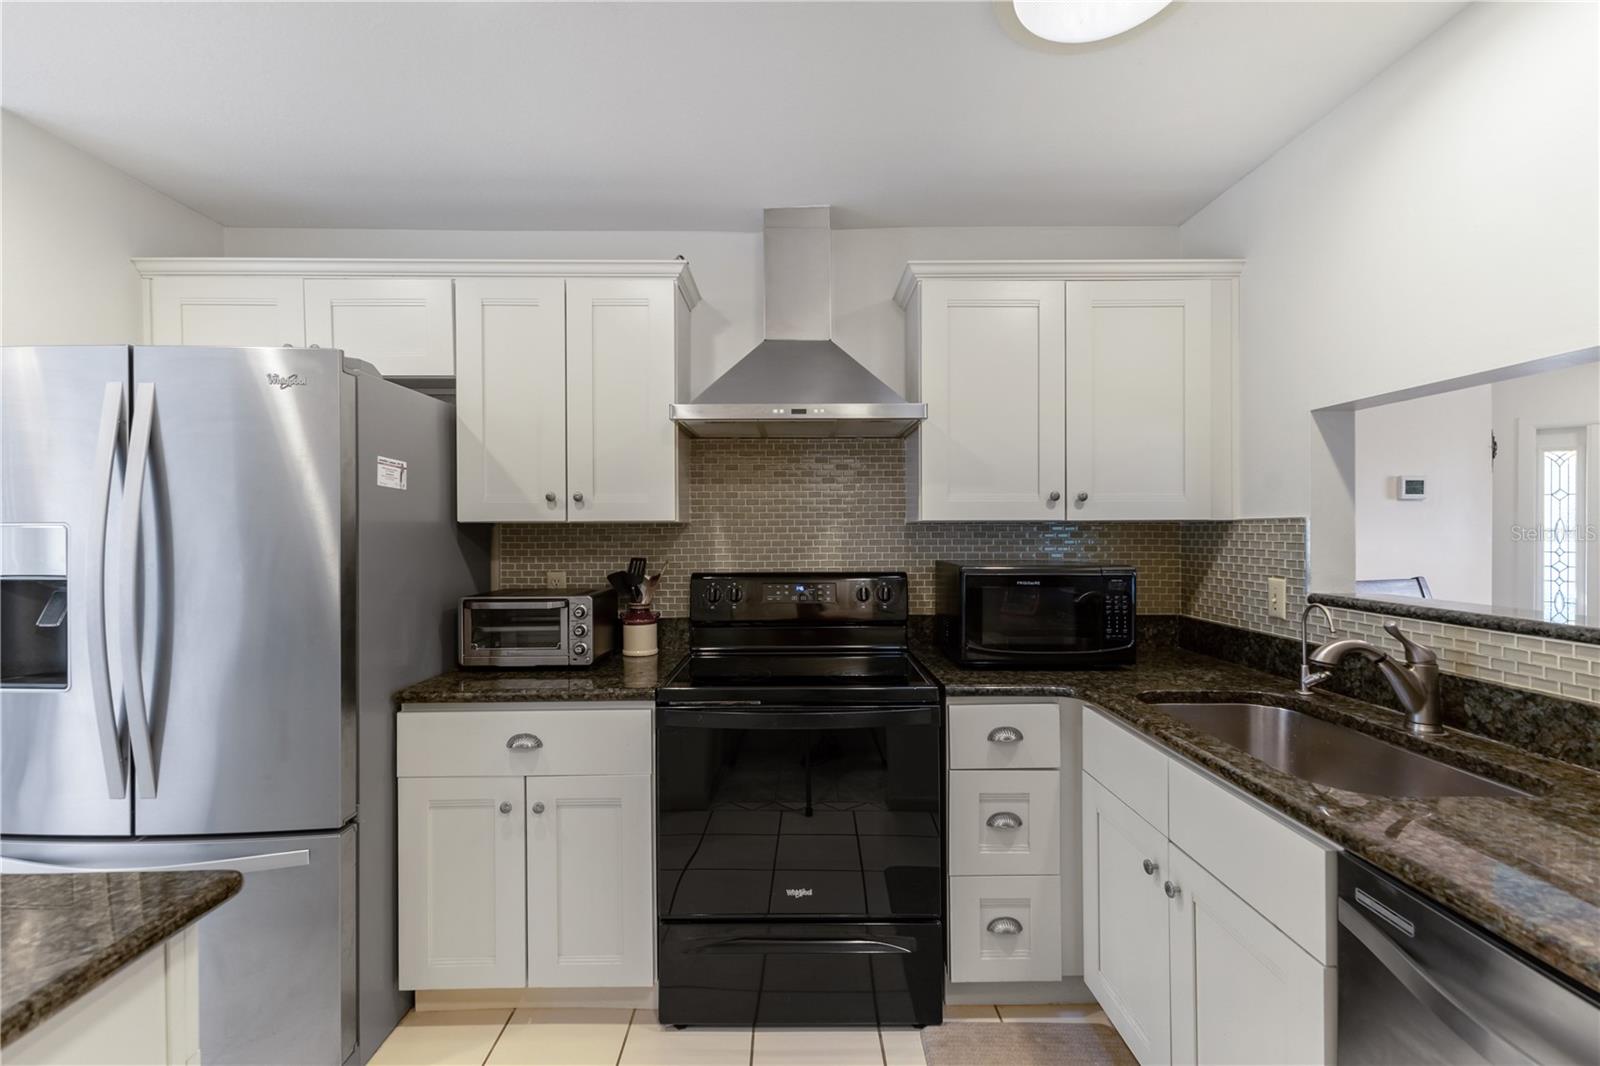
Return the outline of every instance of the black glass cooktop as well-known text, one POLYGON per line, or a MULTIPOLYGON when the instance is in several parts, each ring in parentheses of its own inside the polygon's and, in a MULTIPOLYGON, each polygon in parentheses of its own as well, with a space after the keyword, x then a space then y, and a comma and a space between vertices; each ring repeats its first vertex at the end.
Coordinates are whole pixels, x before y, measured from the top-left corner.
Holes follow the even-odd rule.
POLYGON ((915 659, 901 651, 859 653, 835 652, 747 652, 691 653, 658 688, 658 700, 666 702, 732 699, 790 702, 819 699, 825 702, 936 702, 939 697, 937 683, 915 659))

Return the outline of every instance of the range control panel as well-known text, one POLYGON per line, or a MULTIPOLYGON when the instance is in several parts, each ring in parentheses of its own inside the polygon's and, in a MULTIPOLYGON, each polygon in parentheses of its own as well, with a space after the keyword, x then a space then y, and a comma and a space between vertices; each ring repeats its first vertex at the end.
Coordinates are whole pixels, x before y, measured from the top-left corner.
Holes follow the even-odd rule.
POLYGON ((782 622, 789 621, 854 623, 883 621, 904 622, 908 616, 907 579, 905 573, 695 573, 690 580, 690 619, 696 622, 782 622))

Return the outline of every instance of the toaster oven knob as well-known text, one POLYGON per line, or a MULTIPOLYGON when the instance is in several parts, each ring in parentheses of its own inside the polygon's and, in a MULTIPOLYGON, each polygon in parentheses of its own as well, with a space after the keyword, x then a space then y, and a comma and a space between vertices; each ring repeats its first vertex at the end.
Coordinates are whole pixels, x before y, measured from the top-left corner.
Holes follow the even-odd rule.
POLYGON ((574 626, 572 632, 575 637, 582 638, 588 634, 588 627, 581 623, 574 626))
POLYGON ((870 600, 872 595, 871 589, 865 585, 861 585, 856 588, 855 593, 855 599, 864 604, 870 600))
POLYGON ((584 643, 580 642, 575 644, 574 644, 572 649, 574 654, 581 657, 587 654, 589 650, 588 646, 584 643))
POLYGON ((577 604, 572 609, 572 614, 575 619, 583 619, 587 617, 589 612, 588 608, 581 604, 577 604))

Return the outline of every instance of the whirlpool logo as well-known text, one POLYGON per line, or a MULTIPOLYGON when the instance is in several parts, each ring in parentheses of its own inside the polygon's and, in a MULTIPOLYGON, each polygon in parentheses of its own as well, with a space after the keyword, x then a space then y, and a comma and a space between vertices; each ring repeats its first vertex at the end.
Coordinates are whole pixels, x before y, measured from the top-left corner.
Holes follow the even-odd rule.
POLYGON ((301 374, 295 373, 286 376, 270 371, 266 376, 267 383, 281 390, 286 390, 293 387, 304 386, 308 383, 301 374))
POLYGON ((786 888, 785 892, 787 896, 793 899, 799 899, 813 896, 815 891, 811 888, 801 887, 799 888, 786 888))

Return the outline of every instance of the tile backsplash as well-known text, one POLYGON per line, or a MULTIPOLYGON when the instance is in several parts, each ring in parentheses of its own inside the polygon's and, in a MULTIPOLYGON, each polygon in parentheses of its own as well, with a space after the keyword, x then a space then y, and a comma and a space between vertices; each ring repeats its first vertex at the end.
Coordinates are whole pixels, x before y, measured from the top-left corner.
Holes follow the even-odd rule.
POLYGON ((603 584, 606 572, 623 567, 632 554, 649 557, 652 568, 670 564, 659 598, 660 610, 669 617, 686 614, 687 576, 691 570, 884 568, 909 572, 913 613, 932 613, 932 566, 937 559, 1075 561, 1137 566, 1140 613, 1176 614, 1181 606, 1179 526, 1169 522, 1066 523, 1030 522, 907 523, 904 444, 897 440, 847 439, 732 439, 692 441, 686 523, 501 525, 497 530, 496 583, 502 587, 545 584, 549 571, 563 572, 570 584, 603 584))

